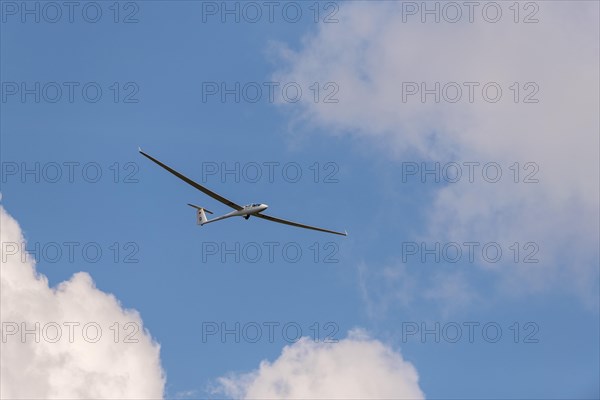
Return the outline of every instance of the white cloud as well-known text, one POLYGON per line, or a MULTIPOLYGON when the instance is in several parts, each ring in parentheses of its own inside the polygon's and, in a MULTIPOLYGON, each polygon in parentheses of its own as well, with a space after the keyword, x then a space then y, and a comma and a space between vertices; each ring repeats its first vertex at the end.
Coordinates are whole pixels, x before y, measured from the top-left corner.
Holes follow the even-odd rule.
MULTIPOLYGON (((497 270, 499 286, 512 292, 557 288, 573 292, 594 303, 598 293, 599 149, 599 45, 598 2, 540 2, 537 14, 538 23, 514 23, 510 3, 502 3, 503 19, 495 24, 485 22, 478 10, 474 23, 463 22, 421 23, 418 16, 409 17, 405 24, 402 19, 402 2, 349 2, 340 6, 339 24, 321 24, 316 33, 307 36, 299 49, 279 48, 283 65, 274 77, 281 81, 295 81, 307 86, 314 82, 336 81, 339 86, 338 104, 316 103, 305 95, 298 118, 335 133, 370 138, 393 158, 405 161, 457 161, 498 162, 502 167, 503 177, 499 183, 487 183, 480 176, 473 184, 464 179, 440 189, 428 209, 429 221, 421 234, 431 240, 497 241, 503 244, 534 242, 539 245, 539 265, 521 263, 513 267, 497 270), (423 104, 418 95, 402 99, 402 82, 426 82, 429 89, 436 83, 458 82, 463 89, 463 99, 455 103, 432 101, 431 94, 423 104), (463 82, 480 82, 479 90, 486 82, 497 82, 503 90, 501 102, 490 103, 476 90, 473 104, 468 101, 468 90, 463 82), (520 162, 522 181, 526 161, 539 165, 538 183, 514 183, 510 165, 520 162), (534 82, 540 90, 535 96, 540 102, 528 104, 522 102, 526 82, 534 82), (511 84, 520 82, 520 102, 514 103, 511 84)), ((520 19, 533 11, 521 9, 520 19)), ((397 163, 398 181, 401 169, 397 163)))
POLYGON ((417 372, 413 365, 402 358, 401 354, 380 342, 370 338, 363 331, 354 330, 349 333, 348 337, 336 343, 317 343, 305 337, 293 344, 285 347, 278 359, 273 362, 262 361, 258 370, 249 373, 220 378, 218 391, 229 397, 255 399, 370 399, 423 399, 424 395, 419 387, 417 372))
POLYGON ((127 399, 151 399, 162 398, 165 379, 160 362, 160 347, 143 327, 143 323, 137 311, 123 308, 115 297, 96 288, 89 274, 82 272, 76 274, 68 281, 60 283, 56 288, 50 288, 46 277, 36 272, 34 262, 25 256, 18 245, 24 242, 22 231, 17 222, 0 205, 0 243, 2 247, 1 280, 1 303, 2 339, 0 357, 1 398, 14 399, 22 398, 31 399, 51 398, 70 399, 95 398, 127 399), (119 324, 119 337, 115 340, 115 323, 119 324), (22 337, 23 327, 33 332, 22 337), (83 327, 90 322, 98 325, 89 324, 84 337, 83 327), (97 337, 97 325, 102 330, 101 335, 97 337), (136 326, 140 330, 133 335, 136 326), (126 343, 135 339, 138 343, 126 343))

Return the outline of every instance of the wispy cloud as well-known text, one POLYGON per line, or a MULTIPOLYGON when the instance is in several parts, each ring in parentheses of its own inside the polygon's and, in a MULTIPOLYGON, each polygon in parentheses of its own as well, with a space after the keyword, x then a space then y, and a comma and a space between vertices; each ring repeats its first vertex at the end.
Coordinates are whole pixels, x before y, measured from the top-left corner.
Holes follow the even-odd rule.
POLYGON ((279 46, 280 67, 275 75, 276 79, 300 82, 336 82, 339 87, 336 104, 305 100, 296 120, 322 128, 326 132, 368 139, 392 160, 397 160, 398 180, 401 173, 400 160, 443 162, 478 162, 477 179, 471 183, 465 176, 458 182, 432 188, 436 193, 432 204, 426 204, 428 219, 420 234, 428 240, 478 240, 525 243, 531 241, 538 243, 540 263, 536 265, 522 263, 506 268, 496 268, 498 288, 514 293, 560 289, 583 299, 586 304, 596 304, 598 290, 599 152, 598 3, 538 3, 537 23, 514 22, 514 15, 505 7, 502 21, 492 24, 476 14, 473 24, 463 19, 460 23, 434 22, 430 15, 424 24, 419 15, 408 18, 401 2, 349 2, 340 7, 339 24, 323 24, 313 33, 305 37, 299 49, 279 46), (502 180, 493 183, 481 177, 481 166, 489 161, 502 165, 502 180), (525 176, 533 172, 527 162, 532 162, 537 182, 524 182, 525 176), (463 92, 460 101, 453 101, 457 86, 463 92), (490 100, 498 87, 502 94, 498 101, 490 100), (473 87, 473 102, 469 92, 473 87))

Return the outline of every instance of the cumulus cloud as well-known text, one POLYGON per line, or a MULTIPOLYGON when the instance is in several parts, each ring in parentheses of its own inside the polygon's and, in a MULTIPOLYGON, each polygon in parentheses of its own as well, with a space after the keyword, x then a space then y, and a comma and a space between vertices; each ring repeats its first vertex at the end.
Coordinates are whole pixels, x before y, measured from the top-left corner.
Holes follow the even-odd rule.
POLYGON ((285 347, 278 359, 273 362, 263 361, 256 371, 219 378, 218 391, 229 397, 255 399, 370 399, 423 399, 424 395, 418 384, 418 374, 413 365, 403 359, 402 355, 380 342, 369 337, 364 331, 354 330, 349 333, 348 337, 336 343, 317 343, 306 337, 291 345, 285 347))
POLYGON ((36 271, 33 258, 26 255, 20 245, 25 241, 19 224, 0 205, 0 241, 2 248, 0 277, 2 337, 0 357, 1 398, 14 399, 20 398, 33 399, 51 398, 70 399, 92 398, 97 399, 141 399, 162 398, 165 381, 159 357, 160 347, 151 337, 137 311, 123 308, 115 297, 96 288, 89 274, 81 272, 54 288, 49 287, 47 278, 36 271))
MULTIPOLYGON (((468 181, 466 166, 459 182, 438 187, 427 212, 428 222, 421 233, 427 240, 496 241, 507 247, 513 243, 535 242, 539 246, 538 265, 522 263, 497 270, 499 286, 512 292, 559 288, 572 291, 594 304, 598 294, 599 146, 599 61, 598 3, 545 2, 532 4, 540 9, 520 9, 517 23, 510 3, 500 3, 503 18, 492 24, 482 16, 483 2, 476 8, 470 23, 468 10, 463 7, 460 22, 448 22, 455 14, 442 14, 438 24, 430 13, 423 24, 420 10, 416 15, 408 14, 403 2, 349 2, 341 5, 337 24, 321 24, 317 31, 305 37, 298 49, 279 45, 280 69, 274 74, 277 80, 303 83, 335 81, 339 87, 336 104, 303 99, 297 119, 321 127, 323 131, 369 139, 392 159, 422 162, 479 162, 474 183, 468 181), (502 168, 502 178, 494 184, 483 178, 482 166, 490 161, 502 168), (438 102, 431 93, 422 98, 422 83, 430 91, 439 83, 438 102), (525 176, 531 173, 538 183, 524 183, 525 176), (418 92, 410 96, 409 85, 417 84, 418 92), (526 15, 538 20, 534 23, 522 23, 526 15), (496 86, 503 94, 494 103, 496 86), (482 90, 488 83, 492 89, 486 93, 482 90), (473 88, 473 102, 470 98, 470 84, 473 88), (462 96, 455 101, 459 87, 462 96)), ((416 8, 441 6, 443 2, 415 3, 416 8)), ((397 162, 398 181, 402 166, 397 162)))

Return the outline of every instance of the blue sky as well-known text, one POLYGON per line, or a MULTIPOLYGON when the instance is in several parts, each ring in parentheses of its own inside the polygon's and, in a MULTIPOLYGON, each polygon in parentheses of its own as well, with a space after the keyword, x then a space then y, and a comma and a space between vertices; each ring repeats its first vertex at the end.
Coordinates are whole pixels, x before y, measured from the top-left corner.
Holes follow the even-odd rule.
MULTIPOLYGON (((201 340, 205 324, 297 323, 306 336, 332 321, 340 341, 356 326, 402 354, 418 371, 420 388, 428 398, 598 398, 599 352, 598 285, 579 295, 565 280, 597 279, 598 249, 583 239, 584 252, 567 244, 573 235, 589 238, 587 225, 568 229, 559 256, 548 250, 556 247, 553 237, 511 236, 495 225, 456 234, 454 241, 499 242, 506 252, 512 242, 534 241, 539 247, 539 275, 554 274, 550 282, 538 283, 533 275, 503 258, 499 265, 482 262, 420 262, 416 256, 403 263, 403 242, 452 242, 431 228, 431 216, 451 212, 440 207, 438 193, 451 183, 425 184, 416 179, 402 180, 403 162, 498 161, 507 174, 512 161, 539 160, 518 154, 512 158, 485 152, 444 154, 437 159, 418 147, 420 142, 393 150, 398 140, 386 132, 369 134, 350 117, 345 124, 323 117, 344 108, 344 94, 355 89, 336 74, 327 55, 307 50, 327 27, 313 21, 309 4, 303 4, 304 17, 292 24, 275 14, 275 23, 222 22, 212 15, 203 23, 202 3, 187 1, 119 2, 121 15, 134 11, 137 23, 113 23, 112 2, 99 2, 103 15, 98 23, 88 23, 76 12, 73 24, 63 16, 57 23, 22 21, 4 11, 1 32, 1 75, 3 95, 1 106, 2 207, 20 223, 31 250, 35 243, 96 243, 104 252, 99 262, 89 262, 76 250, 74 263, 64 255, 55 263, 42 256, 36 267, 54 286, 81 270, 90 273, 99 290, 114 294, 124 307, 136 309, 153 338, 161 345, 160 359, 167 378, 166 397, 207 397, 219 376, 257 369, 262 359, 276 360, 287 343, 277 329, 274 341, 201 340), (208 176, 205 185, 238 203, 266 202, 272 215, 349 232, 347 239, 252 219, 233 219, 200 228, 186 202, 200 204, 220 215, 227 208, 178 180, 136 153, 138 147, 201 183, 207 165, 260 165, 276 162, 274 180, 208 176), (270 102, 264 96, 256 103, 212 96, 203 102, 203 83, 271 82, 289 73, 286 84, 296 75, 304 97, 298 103, 270 102), (404 341, 401 334, 407 326, 463 325, 467 322, 498 324, 503 330, 498 343, 488 343, 477 329, 472 344, 463 336, 457 343, 415 335, 404 341), (282 56, 282 47, 296 53, 293 59, 314 57, 328 66, 314 81, 339 84, 340 103, 312 103, 306 70, 282 56), (58 102, 6 94, 11 82, 28 85, 77 82, 72 103, 64 93, 58 102), (261 248, 277 242, 273 263, 264 252, 256 263, 223 255, 223 248, 261 248), (40 170, 58 163, 64 176, 55 184, 42 174, 38 183, 34 175, 18 176, 23 166, 34 169, 37 162, 40 170), (85 100, 80 90, 89 81, 102 88, 103 96, 96 104, 85 100), (95 184, 80 172, 86 163, 97 163, 103 175, 95 184), (298 262, 287 261, 280 249, 290 244, 303 250, 298 262), (294 164, 303 174, 293 183, 279 166, 294 164), (449 283, 449 297, 467 300, 455 302, 430 294, 449 283), (537 327, 532 343, 523 342, 524 324, 537 327), (77 162, 73 183, 67 182, 65 162, 77 162), (567 268, 583 262, 582 278, 567 268), (5 175, 8 164, 19 167, 18 175, 5 175), (521 335, 515 344, 512 328, 517 321, 521 335), (126 103, 123 96, 134 90, 136 102, 126 103), (206 254, 207 246, 220 246, 215 256, 206 254), (115 81, 119 90, 119 102, 113 101, 115 81), (124 262, 129 250, 137 263, 124 262), (121 249, 114 262, 114 242, 121 249), (523 278, 526 288, 513 284, 523 278), (333 263, 324 262, 331 250, 333 263), (335 182, 324 182, 327 172, 335 182)), ((511 218, 511 207, 490 203, 490 221, 511 218)), ((344 3, 335 30, 360 31, 344 11, 344 3)), ((445 131, 423 133, 443 146, 445 131)), ((489 190, 484 181, 475 183, 473 192, 489 190)), ((365 105, 378 102, 376 93, 364 100, 365 105)), ((365 69, 378 60, 364 59, 365 69)), ((589 185, 599 188, 592 172, 589 185)), ((591 224, 592 240, 599 230, 591 224)))

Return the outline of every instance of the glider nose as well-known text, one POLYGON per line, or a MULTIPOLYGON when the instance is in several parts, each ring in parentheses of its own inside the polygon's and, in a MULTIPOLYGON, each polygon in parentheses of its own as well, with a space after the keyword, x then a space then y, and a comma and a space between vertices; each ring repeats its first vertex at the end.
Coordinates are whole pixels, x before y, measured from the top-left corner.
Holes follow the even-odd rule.
POLYGON ((261 204, 260 208, 262 209, 259 211, 263 211, 267 209, 268 207, 269 206, 265 204, 261 204))

